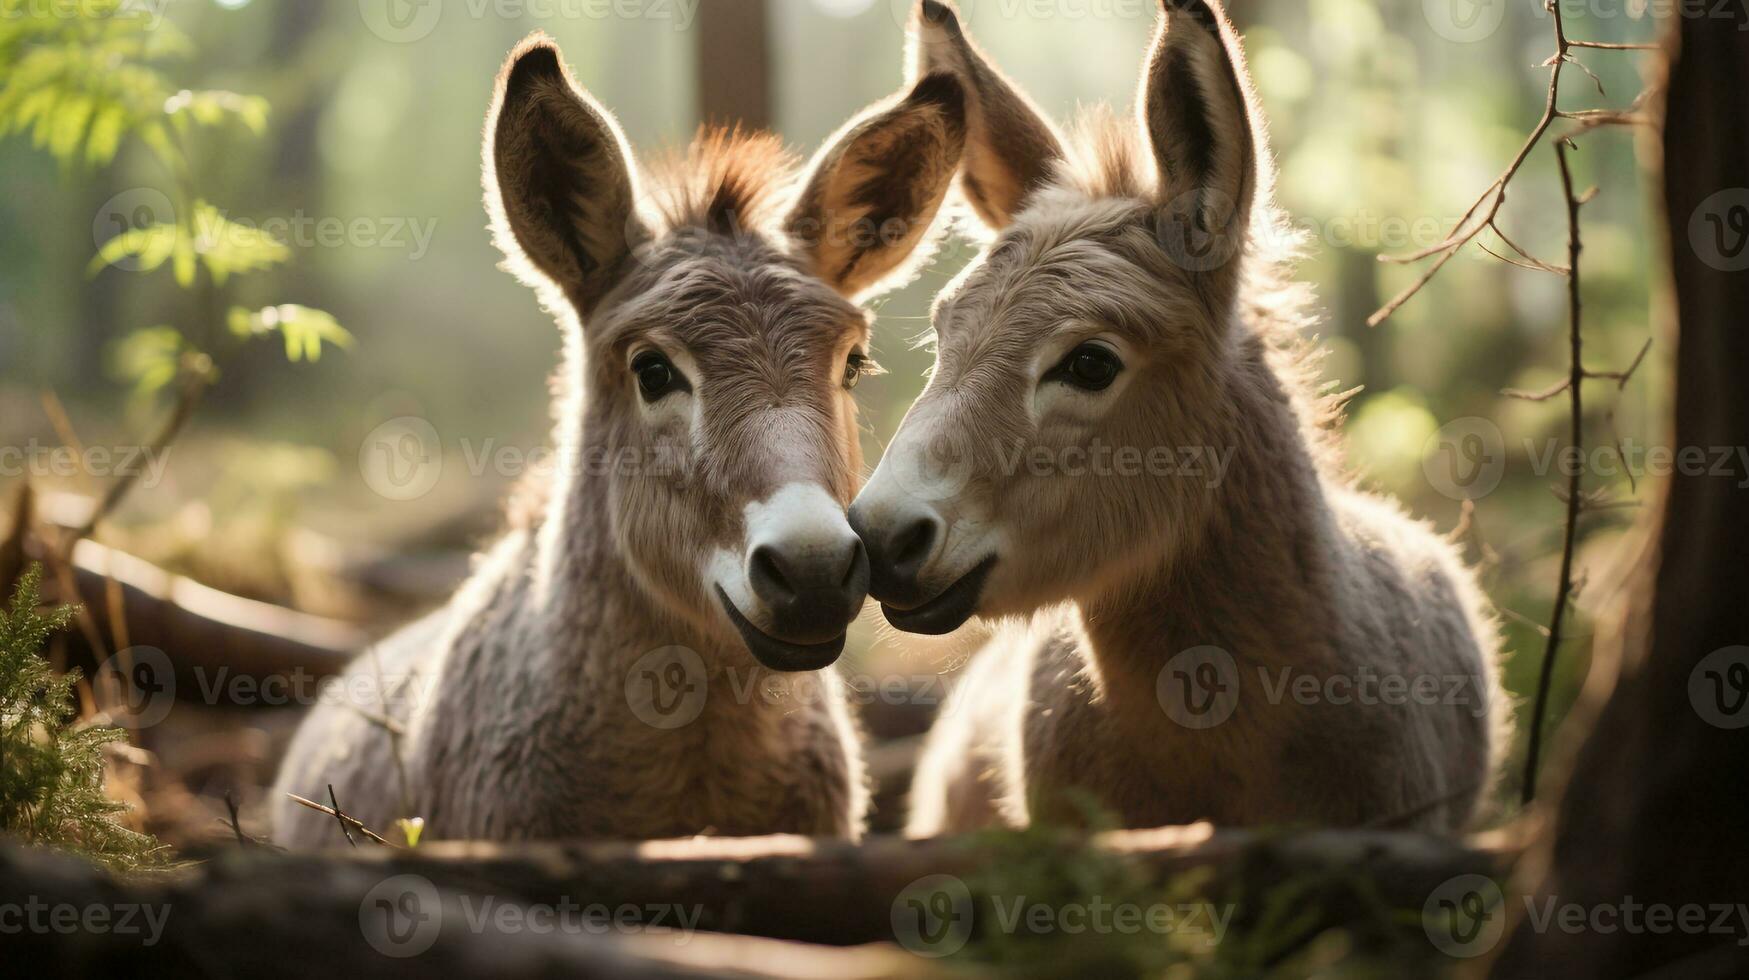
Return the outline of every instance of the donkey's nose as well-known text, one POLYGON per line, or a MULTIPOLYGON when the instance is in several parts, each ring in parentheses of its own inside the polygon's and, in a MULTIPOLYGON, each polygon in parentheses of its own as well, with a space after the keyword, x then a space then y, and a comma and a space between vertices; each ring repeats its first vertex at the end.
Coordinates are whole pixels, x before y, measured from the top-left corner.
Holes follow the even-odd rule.
POLYGON ((850 524, 867 547, 871 572, 870 591, 882 601, 908 601, 919 591, 919 577, 924 567, 933 556, 944 535, 944 524, 940 516, 931 511, 919 510, 906 513, 888 520, 872 521, 858 506, 852 506, 849 516, 850 524))
POLYGON ((866 599, 869 580, 869 565, 861 541, 846 529, 843 538, 830 542, 817 541, 773 542, 758 545, 749 556, 748 579, 754 593, 763 601, 771 617, 775 635, 789 642, 807 644, 825 642, 842 636, 866 599))

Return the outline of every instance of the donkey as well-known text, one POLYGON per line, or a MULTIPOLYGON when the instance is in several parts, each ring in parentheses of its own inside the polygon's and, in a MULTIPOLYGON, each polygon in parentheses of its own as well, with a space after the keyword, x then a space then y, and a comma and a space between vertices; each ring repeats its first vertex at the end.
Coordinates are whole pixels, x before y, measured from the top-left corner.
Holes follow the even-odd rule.
POLYGON ((1489 787, 1503 712, 1496 675, 1497 626, 1453 547, 1388 501, 1353 488, 1328 435, 1338 408, 1313 396, 1301 293, 1281 270, 1292 240, 1271 205, 1272 163, 1235 32, 1214 2, 1167 0, 1139 87, 1139 131, 1096 112, 1066 138, 980 53, 948 4, 925 0, 912 24, 911 75, 948 71, 966 83, 969 127, 960 188, 996 240, 936 301, 936 368, 850 512, 871 559, 871 592, 898 629, 944 634, 976 614, 1010 621, 979 651, 928 740, 912 791, 911 835, 1091 817, 1089 804, 1131 827, 1187 823, 1463 826, 1489 787))
POLYGON ((486 201, 497 245, 560 323, 566 344, 556 387, 556 465, 539 512, 492 547, 450 602, 350 666, 345 690, 374 693, 316 707, 296 735, 275 787, 277 839, 295 847, 337 841, 334 819, 289 802, 287 793, 325 800, 331 783, 341 809, 370 825, 418 815, 432 836, 505 839, 790 833, 858 837, 868 801, 857 736, 830 671, 866 595, 867 557, 844 514, 862 474, 852 389, 866 369, 870 318, 854 301, 911 270, 952 184, 966 133, 964 88, 952 75, 933 75, 846 123, 800 175, 775 138, 704 130, 688 152, 645 183, 613 117, 576 86, 553 42, 536 33, 514 50, 499 77, 483 145, 486 201))

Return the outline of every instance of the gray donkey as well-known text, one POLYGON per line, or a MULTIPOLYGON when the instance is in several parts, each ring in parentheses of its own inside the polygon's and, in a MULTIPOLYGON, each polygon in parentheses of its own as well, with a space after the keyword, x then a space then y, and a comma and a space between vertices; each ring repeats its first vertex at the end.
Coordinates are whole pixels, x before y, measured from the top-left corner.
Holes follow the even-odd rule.
POLYGON ((289 847, 340 841, 335 820, 287 800, 288 793, 326 801, 330 783, 344 811, 381 830, 401 816, 422 816, 428 834, 444 838, 669 837, 702 833, 860 835, 867 797, 858 740, 830 671, 866 593, 867 559, 844 514, 862 472, 852 388, 865 368, 870 317, 853 300, 908 272, 951 186, 966 134, 964 88, 950 75, 933 76, 849 122, 799 175, 774 137, 708 132, 654 180, 642 179, 613 117, 577 88, 552 42, 537 34, 515 49, 499 78, 483 146, 486 200, 498 246, 563 327, 566 351, 556 385, 557 465, 538 512, 492 548, 448 605, 358 658, 345 679, 346 698, 324 699, 299 729, 274 789, 275 835, 289 847))
POLYGON ((951 6, 925 0, 913 27, 912 74, 949 71, 967 84, 969 128, 961 190, 996 237, 992 246, 936 302, 936 369, 850 513, 871 558, 871 589, 892 625, 921 634, 952 631, 973 615, 1033 621, 1004 627, 980 652, 931 735, 913 787, 910 833, 921 836, 985 825, 1078 820, 1092 803, 1133 827, 1193 822, 1461 827, 1490 788, 1506 712, 1497 684, 1497 629, 1472 576, 1446 541, 1344 476, 1329 433, 1339 409, 1313 396, 1301 295, 1281 269, 1295 243, 1271 205, 1272 165, 1236 35, 1216 4, 1168 0, 1140 83, 1138 125, 1095 113, 1066 140, 967 38, 951 6))

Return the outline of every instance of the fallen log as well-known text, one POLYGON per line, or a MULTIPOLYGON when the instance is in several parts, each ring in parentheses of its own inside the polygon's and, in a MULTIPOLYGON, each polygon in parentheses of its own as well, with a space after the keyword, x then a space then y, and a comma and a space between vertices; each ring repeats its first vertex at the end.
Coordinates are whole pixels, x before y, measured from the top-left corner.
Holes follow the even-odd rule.
POLYGON ((118 880, 73 857, 11 844, 0 844, 0 901, 6 902, 5 959, 9 975, 100 976, 266 976, 427 977, 437 970, 452 980, 532 976, 658 980, 713 977, 771 978, 785 980, 831 976, 860 980, 940 976, 928 962, 891 947, 836 948, 616 922, 610 912, 544 910, 483 895, 473 904, 467 896, 434 887, 399 893, 368 863, 328 859, 291 863, 264 860, 223 863, 216 871, 118 880), (397 905, 408 894, 424 906, 397 905), (400 924, 392 917, 410 911, 413 915, 400 924))
MULTIPOLYGON (((264 897, 282 882, 334 881, 335 887, 364 888, 390 880, 424 882, 447 893, 548 907, 567 904, 688 910, 698 929, 838 946, 891 941, 902 901, 925 879, 970 877, 1006 857, 989 840, 975 836, 915 841, 879 836, 858 843, 777 836, 745 839, 710 838, 649 842, 429 843, 415 850, 362 845, 339 853, 289 855, 263 848, 227 851, 184 874, 182 887, 264 897)), ((1517 847, 1499 838, 1458 841, 1417 834, 1376 831, 1255 832, 1195 826, 1060 837, 1062 847, 1088 846, 1123 859, 1149 881, 1163 885, 1192 870, 1267 866, 1271 878, 1341 870, 1372 879, 1383 901, 1418 910, 1437 888, 1461 874, 1503 874, 1517 847)))

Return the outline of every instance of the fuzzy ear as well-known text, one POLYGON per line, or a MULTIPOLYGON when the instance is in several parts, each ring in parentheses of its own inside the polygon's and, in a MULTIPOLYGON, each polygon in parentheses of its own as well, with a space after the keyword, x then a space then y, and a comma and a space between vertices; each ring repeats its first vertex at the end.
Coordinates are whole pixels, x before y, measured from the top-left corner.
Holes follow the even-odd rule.
POLYGON ((988 60, 965 33, 953 5, 937 0, 921 0, 913 19, 907 58, 909 77, 916 78, 931 72, 949 72, 962 81, 968 90, 967 116, 968 134, 962 180, 965 196, 984 223, 994 229, 1006 227, 1023 207, 1028 197, 1048 182, 1058 161, 1063 157, 1062 141, 1044 115, 988 60))
POLYGON ((495 100, 487 122, 484 167, 487 203, 497 243, 514 264, 526 263, 561 289, 585 315, 607 293, 642 228, 635 213, 636 189, 631 154, 613 117, 575 86, 555 44, 539 31, 518 44, 499 76, 495 100))
POLYGON ((963 154, 966 133, 964 89, 951 75, 938 74, 925 77, 907 94, 867 109, 827 141, 810 165, 796 204, 784 228, 807 256, 814 272, 846 296, 857 297, 898 273, 923 242, 938 213, 963 154))
POLYGON ((1259 137, 1253 127, 1254 103, 1237 34, 1215 0, 1161 0, 1163 14, 1151 54, 1143 73, 1138 101, 1146 136, 1153 149, 1159 172, 1160 231, 1162 243, 1197 271, 1211 274, 1224 285, 1236 281, 1239 256, 1262 178, 1259 137))

